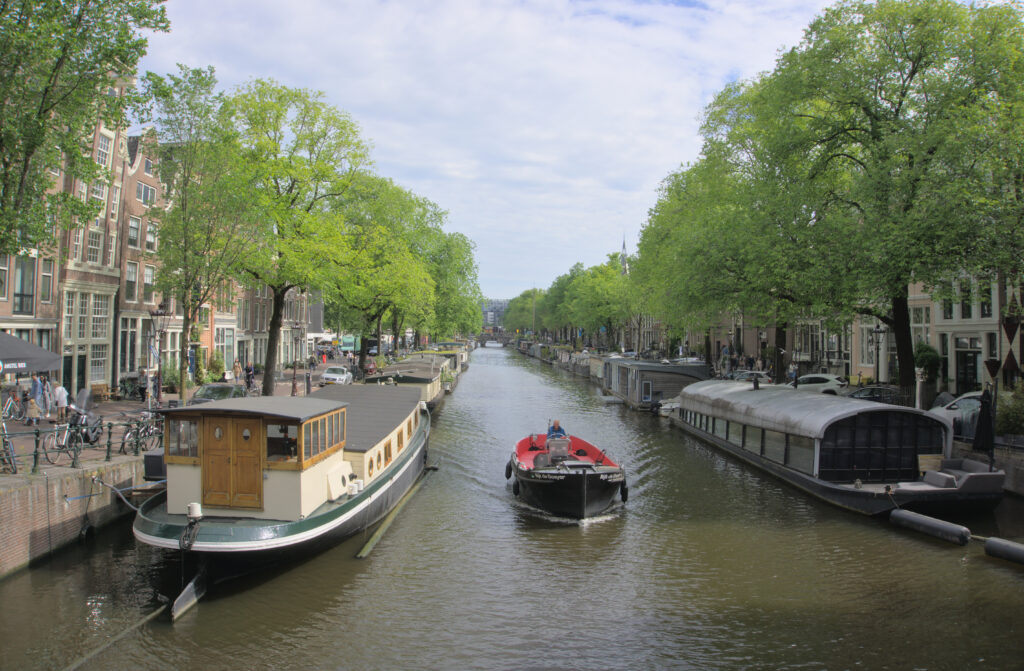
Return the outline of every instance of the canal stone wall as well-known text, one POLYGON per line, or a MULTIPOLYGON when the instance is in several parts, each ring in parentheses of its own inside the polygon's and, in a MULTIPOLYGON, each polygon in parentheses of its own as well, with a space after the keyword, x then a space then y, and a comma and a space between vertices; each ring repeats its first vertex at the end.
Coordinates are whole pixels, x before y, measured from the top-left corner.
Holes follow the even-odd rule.
POLYGON ((126 489, 143 482, 143 461, 141 457, 122 457, 118 460, 96 464, 86 464, 80 469, 52 467, 38 474, 3 476, 0 485, 0 578, 27 566, 34 561, 47 556, 62 547, 84 538, 95 528, 107 524, 132 512, 111 489, 100 484, 105 483, 119 489, 126 489))

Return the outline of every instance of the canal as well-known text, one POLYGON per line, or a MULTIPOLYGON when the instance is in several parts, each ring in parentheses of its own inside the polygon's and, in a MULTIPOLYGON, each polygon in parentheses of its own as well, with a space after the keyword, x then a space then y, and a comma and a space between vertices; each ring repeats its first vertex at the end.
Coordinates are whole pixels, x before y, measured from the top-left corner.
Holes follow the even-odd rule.
MULTIPOLYGON (((431 441, 431 461, 439 465, 367 559, 354 559, 366 537, 352 539, 306 561, 220 585, 175 625, 158 619, 128 634, 82 665, 85 669, 279 668, 362 669, 1018 669, 1024 654, 1024 567, 988 558, 978 542, 962 548, 831 508, 685 437, 664 419, 603 402, 594 386, 509 350, 484 347, 473 352, 470 370, 436 416, 431 441), (630 501, 583 525, 550 519, 518 504, 503 473, 513 442, 531 431, 543 431, 550 418, 606 449, 629 469, 630 501)), ((158 607, 154 584, 177 584, 176 557, 134 544, 128 523, 100 531, 90 542, 0 582, 0 669, 63 668, 103 645, 158 607)), ((992 513, 962 521, 978 532, 1024 541, 1024 505, 1012 499, 992 513)))

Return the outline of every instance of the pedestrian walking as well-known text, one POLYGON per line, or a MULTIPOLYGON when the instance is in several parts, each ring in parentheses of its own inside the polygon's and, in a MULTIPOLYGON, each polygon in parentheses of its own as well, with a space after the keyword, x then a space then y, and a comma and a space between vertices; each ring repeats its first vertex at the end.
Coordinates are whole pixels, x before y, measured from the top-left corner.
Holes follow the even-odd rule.
POLYGON ((68 401, 68 392, 62 384, 58 384, 53 393, 56 410, 56 414, 58 423, 62 423, 66 421, 68 401))
POLYGON ((243 372, 242 367, 238 359, 235 359, 232 370, 234 380, 237 384, 242 378, 243 372))
POLYGON ((46 418, 50 418, 51 409, 53 406, 53 390, 48 376, 42 376, 42 401, 41 410, 44 414, 46 418))

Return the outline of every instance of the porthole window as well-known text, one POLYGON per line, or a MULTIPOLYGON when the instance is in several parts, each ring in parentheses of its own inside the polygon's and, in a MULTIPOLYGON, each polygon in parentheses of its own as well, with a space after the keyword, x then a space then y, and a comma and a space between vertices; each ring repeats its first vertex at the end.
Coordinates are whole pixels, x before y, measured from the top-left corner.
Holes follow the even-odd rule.
POLYGON ((382 464, 382 457, 380 453, 378 453, 376 459, 377 463, 377 467, 380 468, 382 464))
POLYGON ((223 431, 221 426, 216 426, 214 430, 214 438, 219 441, 223 438, 223 431))
POLYGON ((368 463, 368 472, 372 477, 374 470, 374 463, 372 459, 373 458, 371 458, 368 463))
POLYGON ((246 441, 250 440, 251 436, 251 433, 249 429, 244 429, 242 433, 242 439, 246 441))

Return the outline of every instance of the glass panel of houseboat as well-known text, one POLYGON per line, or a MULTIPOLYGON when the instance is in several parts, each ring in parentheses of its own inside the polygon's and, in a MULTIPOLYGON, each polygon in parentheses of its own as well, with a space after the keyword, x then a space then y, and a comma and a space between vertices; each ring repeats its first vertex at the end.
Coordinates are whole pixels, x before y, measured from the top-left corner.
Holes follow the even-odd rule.
POLYGON ((335 439, 335 428, 334 415, 327 416, 327 444, 329 447, 334 445, 337 441, 335 439))
POLYGON ((812 438, 790 434, 789 438, 788 461, 788 465, 796 470, 809 474, 813 474, 814 462, 814 441, 812 438))
POLYGON ((727 433, 728 423, 725 419, 719 418, 713 418, 714 430, 714 435, 719 437, 723 439, 727 439, 727 433))
POLYGON ((345 424, 347 417, 346 412, 338 412, 338 428, 337 433, 339 437, 339 440, 346 440, 346 433, 345 424))
POLYGON ((311 423, 306 423, 303 427, 303 442, 304 446, 303 451, 305 460, 313 457, 311 450, 311 423))
POLYGON ((313 420, 309 425, 312 435, 311 441, 312 443, 312 454, 315 455, 320 453, 320 424, 319 420, 313 420))
POLYGON ((742 447, 743 441, 743 431, 744 427, 741 423, 735 422, 728 422, 728 441, 733 444, 739 447, 742 447))
POLYGON ((761 452, 763 440, 763 430, 759 427, 748 426, 745 430, 745 437, 744 448, 749 451, 760 454, 761 452))
POLYGON ((170 424, 170 435, 167 442, 167 456, 198 457, 198 423, 193 420, 179 420, 171 419, 170 424))
POLYGON ((765 430, 765 445, 764 456, 773 461, 780 463, 784 463, 786 444, 786 434, 779 432, 769 430, 765 430))
POLYGON ((320 426, 320 453, 326 451, 328 443, 327 442, 327 423, 326 418, 321 418, 318 422, 320 426))

